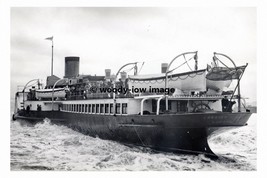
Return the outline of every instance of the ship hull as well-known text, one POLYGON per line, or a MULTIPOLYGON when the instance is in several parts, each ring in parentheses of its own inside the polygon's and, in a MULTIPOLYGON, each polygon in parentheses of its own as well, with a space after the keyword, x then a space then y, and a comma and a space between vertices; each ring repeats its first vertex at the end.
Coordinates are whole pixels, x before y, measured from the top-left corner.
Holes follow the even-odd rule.
POLYGON ((117 141, 125 144, 129 144, 147 147, 157 150, 171 152, 180 153, 207 154, 205 155, 215 156, 215 155, 210 148, 207 141, 208 137, 226 130, 246 125, 247 121, 251 115, 251 113, 200 113, 172 114, 164 115, 129 115, 125 116, 121 115, 102 115, 78 113, 74 113, 58 111, 43 111, 39 112, 35 111, 31 111, 29 114, 23 113, 14 115, 14 119, 20 119, 27 120, 31 122, 37 122, 41 121, 45 118, 49 119, 53 122, 62 124, 90 136, 98 136, 99 138, 117 141))

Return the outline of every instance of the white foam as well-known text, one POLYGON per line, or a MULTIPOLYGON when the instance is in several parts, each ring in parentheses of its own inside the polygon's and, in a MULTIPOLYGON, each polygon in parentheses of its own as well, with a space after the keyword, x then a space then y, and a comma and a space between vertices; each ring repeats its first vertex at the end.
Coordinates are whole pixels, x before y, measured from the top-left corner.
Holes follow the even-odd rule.
POLYGON ((47 120, 34 126, 25 125, 15 122, 11 122, 11 170, 17 170, 34 169, 41 170, 45 169, 60 170, 147 170, 256 170, 256 156, 257 152, 256 141, 256 115, 253 115, 248 122, 248 126, 236 129, 222 134, 213 138, 211 138, 209 142, 213 151, 222 156, 222 160, 216 161, 212 160, 202 155, 195 156, 191 155, 177 155, 169 153, 152 153, 151 150, 146 150, 138 148, 131 148, 112 141, 103 140, 84 135, 66 127, 52 124, 47 120))

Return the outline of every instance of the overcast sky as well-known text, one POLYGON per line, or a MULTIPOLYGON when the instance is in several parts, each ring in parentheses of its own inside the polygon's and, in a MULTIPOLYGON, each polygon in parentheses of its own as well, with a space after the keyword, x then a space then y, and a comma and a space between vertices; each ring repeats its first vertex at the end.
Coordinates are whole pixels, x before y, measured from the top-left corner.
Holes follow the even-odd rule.
MULTIPOLYGON (((207 64, 212 61, 213 52, 220 52, 229 56, 239 65, 249 64, 241 83, 241 91, 243 95, 250 98, 250 101, 256 101, 256 65, 257 61, 256 50, 256 25, 256 8, 218 8, 214 7, 210 8, 199 8, 201 7, 189 8, 182 7, 176 8, 102 8, 76 8, 72 7, 68 8, 34 8, 12 7, 10 19, 11 25, 11 95, 13 96, 16 90, 16 85, 23 85, 33 78, 39 78, 45 80, 51 71, 51 42, 43 39, 47 37, 54 36, 54 74, 60 77, 64 77, 64 57, 69 56, 80 56, 80 74, 104 75, 104 69, 109 68, 114 74, 124 64, 128 62, 143 61, 145 62, 140 74, 160 73, 160 64, 164 62, 169 63, 174 57, 181 53, 191 51, 199 51, 199 69, 205 68, 207 64)), ((182 57, 175 65, 184 60, 182 57)))

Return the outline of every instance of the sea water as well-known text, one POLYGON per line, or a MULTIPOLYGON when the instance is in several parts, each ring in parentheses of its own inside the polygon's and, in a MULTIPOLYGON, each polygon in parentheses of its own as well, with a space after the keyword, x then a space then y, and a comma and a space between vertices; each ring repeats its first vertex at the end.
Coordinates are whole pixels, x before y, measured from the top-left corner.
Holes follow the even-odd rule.
POLYGON ((59 170, 104 171, 108 170, 135 171, 144 171, 148 170, 165 171, 191 171, 202 170, 206 171, 241 170, 256 170, 257 157, 256 136, 256 131, 257 115, 253 114, 247 124, 249 125, 231 130, 209 139, 210 148, 220 157, 216 161, 203 155, 190 155, 167 153, 159 153, 152 150, 139 147, 129 147, 113 141, 104 140, 84 135, 65 126, 55 125, 45 118, 44 122, 32 125, 22 121, 11 121, 10 149, 11 153, 10 157, 11 161, 11 170, 59 170))

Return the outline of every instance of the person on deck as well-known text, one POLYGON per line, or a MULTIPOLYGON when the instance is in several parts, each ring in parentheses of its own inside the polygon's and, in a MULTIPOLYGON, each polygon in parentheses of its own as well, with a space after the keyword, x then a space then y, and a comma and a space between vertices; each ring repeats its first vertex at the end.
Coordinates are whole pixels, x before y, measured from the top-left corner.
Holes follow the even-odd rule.
POLYGON ((226 95, 222 100, 222 111, 225 112, 230 112, 234 111, 232 110, 232 106, 237 102, 233 101, 230 101, 226 98, 228 97, 226 95))
POLYGON ((222 100, 222 112, 227 112, 227 108, 228 108, 229 101, 227 97, 228 96, 224 96, 224 98, 222 100))

